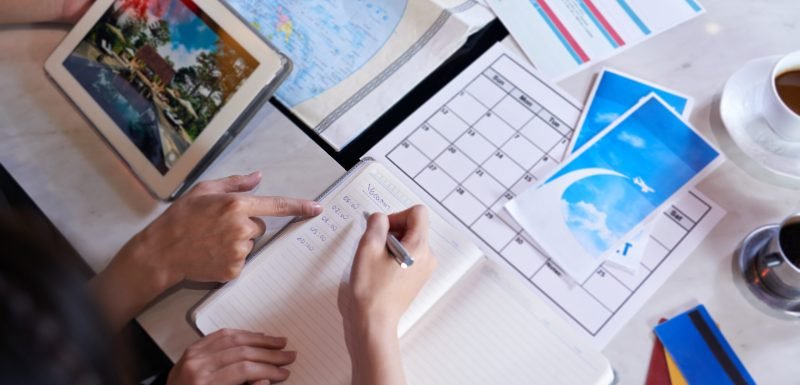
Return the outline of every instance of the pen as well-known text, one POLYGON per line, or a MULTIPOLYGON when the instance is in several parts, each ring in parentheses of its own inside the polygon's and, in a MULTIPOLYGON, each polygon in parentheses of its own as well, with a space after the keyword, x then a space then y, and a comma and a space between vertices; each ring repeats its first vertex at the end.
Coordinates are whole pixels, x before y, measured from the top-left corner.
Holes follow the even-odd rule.
MULTIPOLYGON (((405 269, 413 265, 414 261, 410 254, 396 237, 396 236, 389 232, 387 239, 387 247, 389 251, 400 266, 401 268, 405 269)), ((370 214, 365 211, 363 214, 365 219, 369 218, 370 214)))

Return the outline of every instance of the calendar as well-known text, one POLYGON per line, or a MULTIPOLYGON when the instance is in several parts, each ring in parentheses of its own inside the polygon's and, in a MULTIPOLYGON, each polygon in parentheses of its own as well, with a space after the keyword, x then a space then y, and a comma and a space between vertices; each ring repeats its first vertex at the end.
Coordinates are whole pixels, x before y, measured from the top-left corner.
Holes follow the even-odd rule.
POLYGON ((528 64, 499 43, 481 57, 366 154, 383 163, 425 199, 426 203, 457 227, 465 230, 490 258, 511 269, 570 323, 602 348, 705 237, 724 215, 724 210, 699 192, 692 191, 679 197, 653 224, 645 242, 635 245, 645 248, 641 266, 634 272, 605 263, 583 282, 573 282, 556 264, 540 251, 531 239, 503 208, 508 201, 549 175, 562 160, 582 111, 582 104, 539 76, 528 64))

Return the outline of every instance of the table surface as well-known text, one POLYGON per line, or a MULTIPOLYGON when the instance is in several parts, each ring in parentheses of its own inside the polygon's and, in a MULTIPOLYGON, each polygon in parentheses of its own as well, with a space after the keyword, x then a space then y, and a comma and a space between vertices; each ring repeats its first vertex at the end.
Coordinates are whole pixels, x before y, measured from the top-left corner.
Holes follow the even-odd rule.
MULTIPOLYGON (((795 1, 704 0, 708 13, 563 81, 560 85, 580 100, 586 96, 594 74, 603 64, 689 94, 697 101, 690 121, 723 150, 730 160, 697 187, 729 212, 711 234, 603 351, 617 371, 622 384, 643 384, 653 341, 651 329, 660 317, 671 316, 697 303, 704 303, 759 384, 794 384, 800 376, 800 322, 778 319, 764 314, 747 301, 736 281, 730 258, 741 239, 756 226, 777 221, 800 208, 800 182, 781 179, 752 164, 736 148, 721 125, 715 105, 726 79, 751 59, 800 50, 800 4, 795 1)), ((151 198, 103 141, 43 73, 44 60, 64 36, 66 29, 39 27, 0 28, 0 160, 93 268, 102 269, 124 242, 166 208, 151 198)), ((206 179, 261 169, 266 178, 256 192, 313 198, 345 171, 338 162, 269 104, 202 177, 206 179)), ((139 322, 170 357, 177 360, 185 346, 198 337, 186 321, 186 310, 206 293, 203 288, 181 287, 166 295, 139 317, 139 322)), ((372 139, 358 141, 336 159, 348 166, 389 128, 370 128, 372 139)), ((271 229, 280 225, 280 221, 270 221, 271 229)))

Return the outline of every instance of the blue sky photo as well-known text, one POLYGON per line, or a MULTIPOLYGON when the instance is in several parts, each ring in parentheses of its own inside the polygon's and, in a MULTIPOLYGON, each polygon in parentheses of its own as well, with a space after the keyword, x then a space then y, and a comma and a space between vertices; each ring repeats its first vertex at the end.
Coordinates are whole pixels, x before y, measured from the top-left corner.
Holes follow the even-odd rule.
POLYGON ((585 144, 650 93, 654 92, 679 113, 683 114, 688 102, 686 98, 642 83, 617 73, 605 70, 598 81, 600 82, 578 135, 575 139, 574 152, 578 150, 585 144))
POLYGON ((219 35, 213 30, 200 18, 190 14, 190 12, 180 0, 173 0, 165 13, 161 18, 169 23, 171 41, 167 44, 158 48, 159 53, 165 57, 169 56, 175 64, 175 70, 185 67, 189 67, 197 63, 197 56, 203 52, 216 53, 219 35), (187 18, 187 14, 192 15, 187 18))
POLYGON ((718 157, 719 153, 656 99, 652 98, 585 151, 576 157, 549 179, 546 183, 577 170, 600 168, 614 171, 625 176, 596 175, 579 180, 567 187, 561 198, 562 213, 569 229, 577 238, 585 250, 594 256, 601 255, 613 246, 692 178, 718 157))

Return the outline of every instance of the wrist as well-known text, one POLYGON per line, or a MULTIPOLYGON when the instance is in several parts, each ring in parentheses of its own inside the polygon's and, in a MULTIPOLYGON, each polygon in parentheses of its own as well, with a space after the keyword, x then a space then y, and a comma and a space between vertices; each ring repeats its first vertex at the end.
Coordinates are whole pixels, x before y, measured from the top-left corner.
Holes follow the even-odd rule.
POLYGON ((396 317, 391 316, 385 312, 378 311, 357 307, 355 316, 357 329, 356 333, 363 337, 375 338, 396 337, 399 321, 396 317))
POLYGON ((119 269, 123 271, 126 276, 139 280, 139 284, 145 285, 151 292, 156 292, 156 296, 182 281, 184 277, 175 271, 179 270, 171 268, 160 256, 159 249, 149 242, 150 237, 147 234, 145 230, 132 238, 120 251, 112 262, 112 265, 116 263, 119 269))
POLYGON ((171 286, 178 282, 174 275, 169 274, 158 264, 157 250, 149 250, 147 244, 143 242, 141 237, 137 235, 121 249, 106 268, 91 280, 89 287, 98 305, 103 311, 113 330, 121 330, 128 322, 139 314, 154 300, 171 286))

